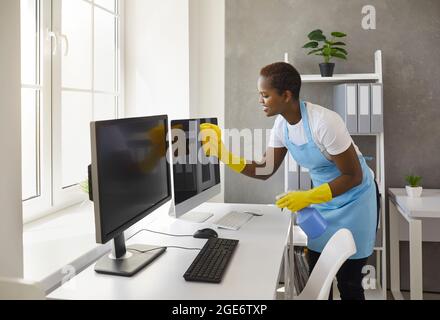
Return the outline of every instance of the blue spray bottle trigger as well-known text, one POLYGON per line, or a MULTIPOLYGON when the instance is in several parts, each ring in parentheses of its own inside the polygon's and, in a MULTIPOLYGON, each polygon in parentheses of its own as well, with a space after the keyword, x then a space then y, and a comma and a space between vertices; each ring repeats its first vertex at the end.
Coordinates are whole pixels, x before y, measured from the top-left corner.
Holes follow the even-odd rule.
POLYGON ((305 232, 309 239, 316 239, 323 235, 327 229, 328 224, 324 217, 320 213, 317 209, 309 207, 302 210, 297 213, 297 222, 301 229, 305 232))

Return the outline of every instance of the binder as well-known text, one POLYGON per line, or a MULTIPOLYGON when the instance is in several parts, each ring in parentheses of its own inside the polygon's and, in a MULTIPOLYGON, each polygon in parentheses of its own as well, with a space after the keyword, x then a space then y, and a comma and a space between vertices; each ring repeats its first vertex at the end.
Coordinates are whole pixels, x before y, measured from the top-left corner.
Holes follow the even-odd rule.
POLYGON ((371 121, 370 110, 371 106, 370 101, 370 84, 358 84, 358 133, 367 134, 371 133, 371 121))
POLYGON ((300 190, 302 190, 306 191, 311 189, 311 184, 312 186, 310 173, 309 169, 302 167, 300 169, 300 190))
POLYGON ((357 84, 342 84, 334 87, 334 111, 338 113, 342 118, 346 124, 348 130, 350 134, 354 134, 358 133, 358 127, 357 104, 357 84))
POLYGON ((383 107, 383 88, 382 84, 371 84, 371 133, 384 133, 383 107))
POLYGON ((291 191, 299 190, 299 167, 296 161, 289 155, 287 159, 288 163, 288 169, 286 173, 287 176, 285 190, 286 192, 291 191))

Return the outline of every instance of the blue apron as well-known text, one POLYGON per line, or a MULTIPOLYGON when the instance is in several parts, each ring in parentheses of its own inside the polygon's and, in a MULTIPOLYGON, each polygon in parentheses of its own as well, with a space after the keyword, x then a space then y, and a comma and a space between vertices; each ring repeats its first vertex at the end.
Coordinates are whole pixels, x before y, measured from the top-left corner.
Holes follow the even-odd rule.
MULTIPOLYGON (((328 223, 328 228, 324 234, 319 238, 315 239, 310 239, 308 243, 308 249, 321 253, 329 240, 336 232, 342 228, 346 228, 352 232, 356 245, 357 253, 349 259, 361 259, 369 257, 373 252, 376 236, 377 213, 376 190, 372 174, 364 158, 360 157, 360 161, 363 172, 363 180, 362 184, 354 188, 326 203, 312 206, 320 211, 328 223)), ((301 101, 300 106, 304 129, 308 141, 305 145, 298 146, 292 143, 289 138, 287 121, 285 127, 285 143, 291 155, 300 166, 309 169, 314 186, 317 187, 321 185, 332 181, 341 176, 341 173, 336 165, 325 157, 312 138, 312 134, 309 123, 308 114, 305 103, 301 101)))

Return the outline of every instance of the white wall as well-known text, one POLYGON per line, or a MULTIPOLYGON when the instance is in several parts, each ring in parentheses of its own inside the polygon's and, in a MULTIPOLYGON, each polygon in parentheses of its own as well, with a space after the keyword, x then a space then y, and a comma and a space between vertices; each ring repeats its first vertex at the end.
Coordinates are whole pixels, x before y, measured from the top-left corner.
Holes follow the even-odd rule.
MULTIPOLYGON (((225 107, 225 0, 189 0, 190 60, 190 104, 191 118, 213 117, 217 117, 219 120, 220 127, 224 128, 225 107)), ((222 194, 211 201, 224 202, 224 184, 222 184, 222 194)), ((222 164, 221 176, 221 180, 224 181, 224 167, 222 164)))
MULTIPOLYGON (((219 117, 220 126, 224 127, 225 95, 225 0, 125 0, 125 108, 127 117, 143 116, 159 114, 168 114, 170 119, 208 117, 219 117)), ((212 201, 223 202, 224 192, 212 201)), ((220 178, 224 181, 224 167, 220 178)))
POLYGON ((218 117, 222 127, 224 123, 225 95, 225 0, 189 0, 190 6, 190 77, 191 91, 190 98, 191 116, 200 117, 218 117))
POLYGON ((13 277, 23 277, 23 244, 22 235, 23 227, 21 193, 21 115, 20 110, 21 96, 20 45, 20 0, 0 0, 0 7, 0 126, 0 256, 0 276, 13 277))
POLYGON ((189 118, 189 51, 188 0, 125 0, 125 115, 129 117, 168 114, 170 119, 189 118))

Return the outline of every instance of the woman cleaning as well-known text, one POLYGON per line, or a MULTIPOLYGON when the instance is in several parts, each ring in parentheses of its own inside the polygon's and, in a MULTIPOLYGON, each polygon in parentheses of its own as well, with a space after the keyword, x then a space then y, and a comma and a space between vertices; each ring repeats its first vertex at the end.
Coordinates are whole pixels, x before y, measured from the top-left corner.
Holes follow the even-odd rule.
POLYGON ((308 191, 291 192, 276 203, 278 207, 296 212, 310 206, 317 208, 329 224, 328 228, 322 236, 308 242, 308 259, 311 272, 329 239, 341 228, 350 229, 356 242, 357 253, 345 262, 337 274, 338 286, 342 300, 365 300, 362 284, 362 270, 367 263, 368 256, 372 256, 376 235, 378 209, 377 188, 372 173, 358 148, 354 143, 341 117, 333 111, 311 103, 300 100, 300 94, 302 82, 299 72, 291 65, 286 63, 276 63, 261 69, 258 85, 261 106, 267 117, 277 117, 271 134, 269 146, 261 162, 249 162, 229 152, 221 140, 221 131, 219 127, 208 124, 200 126, 203 134, 211 139, 204 139, 204 149, 208 156, 216 156, 233 170, 252 178, 267 180, 276 173, 288 152, 302 168, 309 168, 314 188, 308 191))

